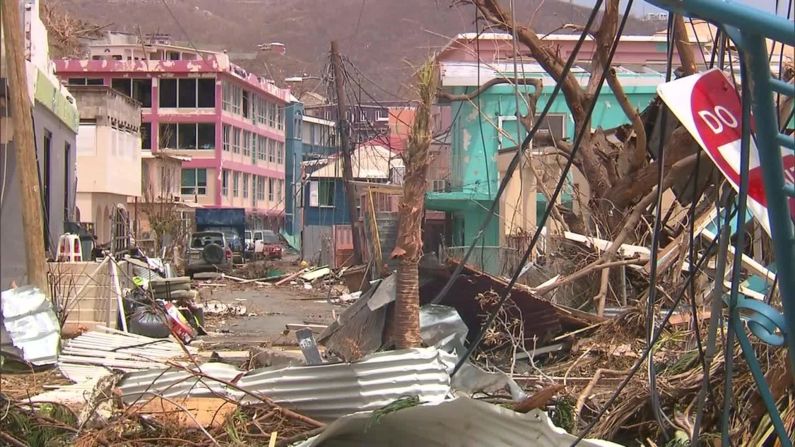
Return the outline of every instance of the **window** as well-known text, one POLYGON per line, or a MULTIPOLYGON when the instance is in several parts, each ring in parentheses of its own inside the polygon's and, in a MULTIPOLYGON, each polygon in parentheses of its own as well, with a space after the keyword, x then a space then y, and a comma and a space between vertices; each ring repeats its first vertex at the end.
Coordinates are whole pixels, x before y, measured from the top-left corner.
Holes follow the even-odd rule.
POLYGON ((166 54, 168 60, 172 60, 172 61, 176 60, 180 60, 180 53, 178 52, 172 51, 168 51, 166 54))
POLYGON ((147 122, 142 122, 140 127, 141 145, 142 149, 151 149, 151 123, 147 122))
POLYGON ((237 128, 233 128, 232 153, 240 153, 241 141, 241 129, 237 128))
POLYGON ((271 127, 276 127, 277 110, 278 108, 277 104, 273 103, 269 103, 268 106, 269 111, 268 116, 268 125, 271 127))
POLYGON ((261 176, 257 176, 256 196, 257 200, 259 200, 264 201, 265 197, 265 178, 261 176))
POLYGON ((284 108, 280 106, 277 106, 277 115, 276 119, 277 123, 277 128, 281 131, 284 127, 284 108))
POLYGON ((319 180, 317 184, 318 206, 334 207, 334 180, 319 180))
POLYGON ((177 124, 163 123, 160 127, 161 148, 172 148, 188 150, 202 150, 213 149, 215 146, 215 124, 211 123, 181 123, 177 124))
POLYGON ((227 170, 222 170, 222 196, 224 197, 228 196, 229 190, 228 186, 229 180, 229 171, 227 170))
POLYGON ((196 79, 178 79, 178 107, 196 108, 196 79))
POLYGON ((285 180, 279 179, 276 184, 277 188, 276 196, 277 200, 281 202, 283 199, 283 189, 284 181, 285 180))
POLYGON ((265 161, 266 159, 266 148, 268 141, 268 139, 260 136, 258 139, 257 154, 257 159, 260 160, 265 161))
POLYGON ((257 200, 257 198, 258 176, 254 175, 251 175, 252 191, 251 195, 251 199, 252 207, 256 206, 257 200))
POLYGON ((230 149, 230 142, 232 130, 231 126, 225 124, 224 126, 223 124, 222 146, 223 150, 228 152, 230 149))
POLYGON ((215 87, 216 83, 214 78, 202 78, 197 80, 197 99, 198 107, 203 108, 215 108, 215 87))
POLYGON ((159 126, 159 148, 167 149, 173 149, 177 147, 176 141, 177 129, 177 125, 169 123, 161 123, 159 126))
POLYGON ((141 106, 145 108, 151 107, 152 93, 152 83, 151 79, 141 79, 115 78, 111 82, 112 88, 129 96, 141 103, 141 106))
POLYGON ((276 161, 279 165, 283 163, 284 153, 284 143, 282 142, 277 142, 276 145, 276 161))
POLYGON ((251 133, 248 131, 244 131, 242 132, 243 144, 243 155, 247 157, 252 155, 251 154, 251 133))
POLYGON ((102 78, 69 78, 66 84, 73 85, 104 85, 105 83, 102 78))
POLYGON ((262 124, 266 124, 268 111, 267 106, 267 101, 262 97, 258 95, 254 95, 254 119, 257 123, 262 124))
POLYGON ((161 78, 159 81, 159 107, 164 108, 172 108, 177 107, 177 79, 167 79, 161 78))
POLYGON ((275 153, 274 155, 276 141, 274 140, 268 140, 268 156, 267 161, 272 163, 275 159, 275 153))
POLYGON ((239 195, 239 187, 240 173, 238 172, 234 172, 233 175, 233 197, 238 197, 239 195))
POLYGON ((250 116, 250 92, 246 91, 242 91, 242 114, 244 118, 249 118, 250 116))
POLYGON ((275 190, 274 185, 274 179, 272 178, 268 178, 268 200, 270 201, 274 201, 274 194, 275 190))
POLYGON ((515 116, 498 116, 498 148, 499 150, 511 148, 520 145, 526 134, 526 130, 524 128, 517 120, 515 116), (516 132, 520 132, 518 136, 516 132))
POLYGON ((248 198, 249 194, 249 174, 245 173, 243 175, 243 181, 242 186, 243 192, 242 194, 243 198, 248 198))
POLYGON ((242 88, 229 82, 224 82, 223 87, 223 110, 227 111, 234 114, 241 114, 242 92, 242 88))
POLYGON ((432 183, 432 191, 435 192, 445 192, 446 188, 446 180, 442 179, 434 179, 432 183))
POLYGON ((211 108, 215 106, 215 78, 203 78, 199 79, 193 78, 165 79, 160 78, 159 89, 160 107, 167 108, 194 108, 198 107, 205 108, 211 108))
POLYGON ((206 169, 183 169, 182 172, 181 193, 183 196, 190 195, 206 195, 207 191, 207 174, 206 169))

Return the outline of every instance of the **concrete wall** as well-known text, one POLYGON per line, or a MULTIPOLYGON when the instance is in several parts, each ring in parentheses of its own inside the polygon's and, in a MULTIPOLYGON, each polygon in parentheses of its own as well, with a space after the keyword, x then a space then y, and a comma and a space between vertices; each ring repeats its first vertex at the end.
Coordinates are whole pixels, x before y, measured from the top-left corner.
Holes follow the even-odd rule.
MULTIPOLYGON (((64 230, 64 221, 74 219, 75 183, 75 132, 57 118, 51 111, 36 102, 33 113, 37 155, 41 179, 48 185, 49 200, 45 209, 48 211, 45 216, 47 227, 43 235, 52 250, 56 250, 57 240, 64 230), (45 135, 51 135, 49 155, 49 175, 44 171, 45 135)), ((22 233, 22 223, 19 180, 16 171, 16 150, 12 141, 5 147, 3 160, 4 168, 0 173, 0 180, 3 186, 2 203, 2 211, 0 215, 0 259, 0 287, 7 288, 13 280, 19 285, 26 284, 25 256, 26 250, 22 233)))
POLYGON ((121 194, 104 193, 78 192, 76 203, 80 213, 80 221, 94 223, 95 233, 99 244, 110 242, 112 231, 112 219, 116 208, 120 205, 125 209, 128 209, 127 201, 128 196, 121 194))
POLYGON ((78 173, 78 179, 77 188, 78 192, 94 192, 115 193, 127 196, 136 197, 141 197, 141 140, 139 134, 108 126, 99 126, 92 124, 81 124, 77 139, 78 147, 77 167, 78 173))

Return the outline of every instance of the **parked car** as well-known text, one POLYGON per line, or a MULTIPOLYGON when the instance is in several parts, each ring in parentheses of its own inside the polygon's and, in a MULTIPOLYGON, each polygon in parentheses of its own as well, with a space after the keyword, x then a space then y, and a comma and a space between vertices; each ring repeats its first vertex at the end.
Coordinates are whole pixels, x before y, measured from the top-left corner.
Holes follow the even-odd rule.
POLYGON ((255 257, 263 257, 269 259, 281 259, 283 254, 284 249, 280 238, 275 232, 268 230, 263 230, 259 231, 261 234, 261 238, 254 241, 254 249, 255 257))
POLYGON ((233 252, 223 232, 219 231, 203 231, 192 233, 189 240, 189 246, 187 253, 186 274, 192 277, 194 273, 213 271, 227 271, 231 269, 232 263, 233 252))

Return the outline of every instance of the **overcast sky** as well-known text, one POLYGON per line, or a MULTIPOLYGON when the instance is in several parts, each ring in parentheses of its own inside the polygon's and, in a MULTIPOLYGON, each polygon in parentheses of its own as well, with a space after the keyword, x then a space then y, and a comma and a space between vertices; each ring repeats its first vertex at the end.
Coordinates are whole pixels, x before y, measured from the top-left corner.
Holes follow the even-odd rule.
MULTIPOLYGON (((632 9, 634 15, 638 16, 642 16, 650 12, 657 12, 661 10, 651 4, 643 0, 635 0, 632 9)), ((776 0, 734 0, 735 2, 754 6, 754 7, 772 12, 776 9, 776 0)), ((785 16, 786 16, 786 8, 789 3, 789 0, 779 0, 779 14, 785 16)), ((595 4, 595 0, 573 0, 573 3, 587 6, 591 6, 595 4)), ((626 6, 626 0, 621 0, 622 8, 626 6)))

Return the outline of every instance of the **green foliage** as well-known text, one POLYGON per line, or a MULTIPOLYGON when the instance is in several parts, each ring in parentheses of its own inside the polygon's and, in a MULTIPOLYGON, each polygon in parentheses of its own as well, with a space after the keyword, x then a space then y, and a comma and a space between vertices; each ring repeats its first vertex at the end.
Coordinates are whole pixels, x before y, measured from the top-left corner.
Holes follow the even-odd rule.
POLYGON ((562 428, 570 433, 574 431, 575 427, 575 418, 574 411, 575 407, 574 402, 570 397, 564 397, 556 402, 554 410, 551 416, 551 421, 557 426, 562 428))

